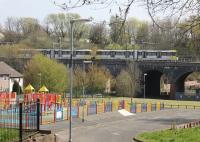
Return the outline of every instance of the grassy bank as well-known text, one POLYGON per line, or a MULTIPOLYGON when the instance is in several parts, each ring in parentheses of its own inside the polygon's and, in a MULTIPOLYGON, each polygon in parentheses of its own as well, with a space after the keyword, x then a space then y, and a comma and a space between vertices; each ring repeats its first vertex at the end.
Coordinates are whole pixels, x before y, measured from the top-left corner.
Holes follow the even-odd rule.
POLYGON ((170 130, 158 131, 154 132, 146 133, 139 134, 136 138, 137 139, 144 142, 200 142, 200 127, 196 127, 198 128, 183 129, 175 130, 170 130))

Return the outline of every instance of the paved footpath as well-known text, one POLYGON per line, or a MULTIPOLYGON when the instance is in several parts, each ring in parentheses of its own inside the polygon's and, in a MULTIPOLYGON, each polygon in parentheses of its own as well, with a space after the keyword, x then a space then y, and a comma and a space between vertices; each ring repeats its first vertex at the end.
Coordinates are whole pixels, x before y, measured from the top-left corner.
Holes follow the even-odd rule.
MULTIPOLYGON (((136 115, 125 117, 117 112, 105 113, 103 114, 87 116, 86 120, 83 124, 80 119, 73 119, 72 138, 73 142, 133 142, 132 138, 138 134, 142 132, 163 129, 170 128, 172 123, 179 124, 194 121, 200 119, 200 110, 177 110, 173 109, 171 110, 165 110, 157 112, 141 113, 137 113, 136 115)), ((56 133, 59 139, 64 142, 68 141, 68 132, 69 134, 68 127, 68 121, 64 121, 60 122, 57 122, 55 125, 53 124, 41 126, 42 129, 51 129, 55 133, 56 133)))

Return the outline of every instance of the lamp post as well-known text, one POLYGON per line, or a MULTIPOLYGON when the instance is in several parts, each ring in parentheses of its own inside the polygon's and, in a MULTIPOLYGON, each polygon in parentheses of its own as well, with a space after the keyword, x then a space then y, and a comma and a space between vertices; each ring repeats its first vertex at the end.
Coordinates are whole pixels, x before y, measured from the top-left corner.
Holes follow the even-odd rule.
POLYGON ((146 96, 146 89, 145 91, 146 87, 146 79, 147 73, 144 73, 144 95, 143 93, 145 99, 146 98, 145 94, 146 96))
POLYGON ((73 43, 74 45, 73 40, 73 29, 74 23, 79 22, 88 22, 92 20, 89 19, 73 19, 71 20, 70 21, 71 40, 71 53, 70 62, 71 60, 70 67, 70 97, 69 102, 70 108, 70 112, 69 116, 70 114, 69 123, 69 142, 72 142, 72 137, 71 133, 72 129, 72 112, 71 114, 72 107, 72 103, 73 87, 73 49, 74 51, 73 47, 74 49, 73 45, 74 47, 73 43))

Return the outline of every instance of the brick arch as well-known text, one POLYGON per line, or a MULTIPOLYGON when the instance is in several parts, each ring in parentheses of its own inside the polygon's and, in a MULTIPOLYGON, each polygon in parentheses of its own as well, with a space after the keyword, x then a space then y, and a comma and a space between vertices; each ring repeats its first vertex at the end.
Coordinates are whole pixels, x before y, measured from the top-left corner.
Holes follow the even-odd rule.
MULTIPOLYGON (((145 96, 148 98, 160 98, 160 79, 163 74, 164 73, 158 70, 148 70, 144 72, 143 77, 144 80, 143 85, 145 82, 145 96), (145 76, 144 78, 144 74, 148 74, 145 76)), ((143 94, 144 92, 144 87, 143 89, 143 94)))
POLYGON ((186 73, 185 73, 178 77, 175 82, 176 88, 176 92, 184 92, 184 85, 185 79, 186 79, 188 75, 189 75, 193 72, 188 72, 186 73))
POLYGON ((197 70, 193 71, 190 69, 186 70, 179 70, 179 72, 174 73, 172 77, 174 78, 171 80, 171 92, 170 90, 171 95, 171 99, 174 99, 175 97, 176 92, 182 92, 186 91, 183 89, 185 89, 184 84, 185 80, 191 73, 196 72, 196 71, 197 70))

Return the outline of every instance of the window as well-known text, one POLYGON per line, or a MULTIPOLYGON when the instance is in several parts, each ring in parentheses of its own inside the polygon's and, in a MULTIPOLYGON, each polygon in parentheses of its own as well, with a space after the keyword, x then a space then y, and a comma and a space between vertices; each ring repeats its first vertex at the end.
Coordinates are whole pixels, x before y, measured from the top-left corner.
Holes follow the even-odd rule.
POLYGON ((156 52, 147 52, 147 54, 146 52, 147 56, 156 56, 156 52))
POLYGON ((138 56, 143 54, 142 53, 142 52, 138 52, 138 56))

